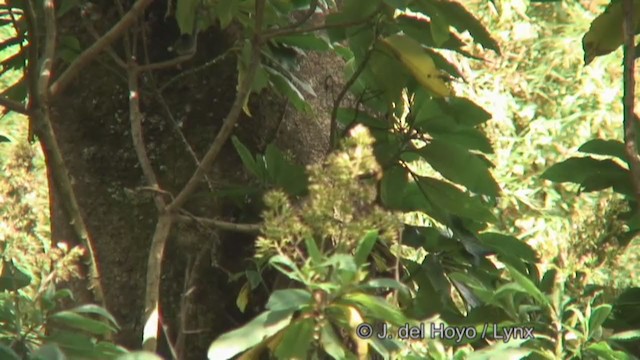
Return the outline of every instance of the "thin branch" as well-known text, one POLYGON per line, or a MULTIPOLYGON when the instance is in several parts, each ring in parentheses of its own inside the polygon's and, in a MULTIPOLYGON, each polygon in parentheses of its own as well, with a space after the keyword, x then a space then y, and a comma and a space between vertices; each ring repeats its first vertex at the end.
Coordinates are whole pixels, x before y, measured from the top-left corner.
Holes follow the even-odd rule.
POLYGON ((29 115, 29 111, 25 105, 19 102, 0 96, 0 106, 4 107, 5 109, 19 113, 25 115, 29 115))
MULTIPOLYGON (((55 10, 53 0, 46 0, 43 5, 46 36, 40 70, 38 76, 33 76, 29 84, 31 98, 29 107, 32 114, 32 121, 36 134, 40 140, 47 164, 55 187, 68 216, 76 236, 87 249, 89 254, 89 265, 90 287, 97 301, 106 307, 103 290, 100 281, 94 248, 72 187, 60 149, 50 121, 49 105, 49 84, 55 51, 56 41, 55 10)), ((28 1, 27 16, 35 16, 35 12, 28 1)), ((28 62, 37 64, 39 60, 30 57, 28 62)), ((30 51, 29 56, 37 56, 37 49, 30 51)), ((38 35, 30 33, 30 41, 38 35)), ((30 20, 35 21, 35 17, 30 20)))
POLYGON ((79 73, 85 67, 104 50, 124 34, 136 21, 143 13, 146 8, 154 1, 152 0, 138 0, 133 5, 131 9, 106 33, 72 62, 69 66, 49 88, 52 98, 61 93, 79 73))
MULTIPOLYGON (((133 143, 139 163, 148 184, 151 188, 160 189, 159 183, 157 177, 149 159, 144 141, 142 125, 142 119, 143 115, 140 111, 139 98, 138 71, 137 66, 131 58, 128 73, 129 81, 129 107, 131 127, 131 132, 133 143)), ((157 209, 161 211, 165 208, 166 204, 163 197, 160 193, 155 193, 154 198, 157 209)))
POLYGON ((156 351, 159 328, 159 320, 160 314, 159 301, 159 297, 161 266, 165 245, 171 229, 173 217, 167 213, 161 213, 157 222, 149 252, 147 271, 145 295, 145 323, 143 333, 143 350, 152 352, 156 351))
MULTIPOLYGON (((107 52, 117 65, 122 68, 126 68, 127 66, 126 62, 119 56, 111 46, 107 46, 106 49, 107 52)), ((90 34, 93 36, 96 41, 100 41, 100 36, 94 27, 90 20, 83 18, 85 26, 90 34)))
POLYGON ((186 215, 177 215, 176 218, 177 221, 186 222, 193 222, 198 223, 202 225, 216 228, 221 230, 238 232, 241 233, 255 234, 259 233, 262 226, 261 224, 244 224, 236 223, 215 219, 206 218, 193 216, 193 215, 188 214, 186 215))
POLYGON ((335 149, 337 145, 337 113, 339 109, 340 104, 353 84, 355 83, 360 75, 364 70, 371 56, 373 50, 371 47, 366 53, 364 58, 340 92, 334 102, 331 116, 330 129, 330 138, 329 145, 330 143, 329 152, 335 149))
POLYGON ((211 66, 216 64, 223 59, 234 50, 238 50, 234 48, 231 48, 222 54, 202 65, 198 67, 181 72, 177 75, 170 79, 158 88, 161 93, 171 85, 182 78, 189 75, 193 75, 211 66))
POLYGON ((260 35, 264 13, 264 0, 258 0, 256 3, 256 13, 255 28, 256 33, 252 41, 252 52, 249 65, 239 85, 234 103, 231 108, 211 146, 203 158, 199 166, 176 198, 167 208, 168 213, 178 211, 193 192, 194 192, 206 173, 218 156, 224 145, 232 133, 236 123, 239 119, 244 105, 250 93, 256 72, 260 62, 260 47, 262 46, 263 40, 260 35))
POLYGON ((631 180, 634 190, 636 202, 640 203, 640 159, 638 152, 636 141, 636 134, 638 119, 634 111, 635 89, 635 54, 634 33, 635 35, 633 0, 622 0, 624 17, 623 21, 624 35, 624 71, 623 80, 624 84, 623 103, 623 118, 624 128, 625 150, 631 174, 631 180))

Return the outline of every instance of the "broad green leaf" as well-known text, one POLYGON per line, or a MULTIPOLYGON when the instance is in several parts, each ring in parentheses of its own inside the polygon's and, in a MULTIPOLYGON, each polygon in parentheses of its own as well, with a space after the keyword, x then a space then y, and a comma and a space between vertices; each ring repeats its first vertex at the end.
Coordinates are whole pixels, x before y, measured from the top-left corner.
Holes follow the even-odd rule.
POLYGON ((306 238, 305 236, 305 243, 306 249, 310 256, 311 260, 317 263, 321 262, 323 256, 317 244, 315 239, 311 236, 307 236, 306 238))
POLYGON ((440 103, 446 113, 454 117, 458 125, 465 127, 472 127, 484 123, 492 118, 492 115, 469 99, 460 97, 453 97, 449 99, 440 101, 440 103))
POLYGON ((293 315, 293 311, 267 311, 258 316, 240 328, 233 330, 222 335, 212 342, 208 350, 207 356, 209 360, 220 360, 229 359, 238 354, 260 343, 264 340, 272 336, 289 325, 293 315))
POLYGON ((0 143, 5 142, 11 142, 11 141, 8 137, 1 134, 0 135, 0 143))
POLYGON ((450 132, 449 132, 443 132, 433 131, 428 133, 434 137, 434 138, 442 140, 445 142, 455 144, 470 150, 477 150, 487 154, 493 154, 493 148, 489 140, 481 131, 472 128, 468 128, 450 132))
POLYGON ((372 230, 367 232, 360 241, 354 255, 354 260, 357 266, 361 266, 366 263, 368 258, 376 243, 378 239, 378 230, 372 230))
POLYGON ((291 102, 297 110, 308 114, 311 113, 311 107, 306 101, 304 97, 297 87, 293 84, 291 80, 286 77, 281 73, 269 67, 264 68, 269 72, 270 76, 270 80, 274 86, 277 91, 283 96, 290 100, 291 102))
POLYGON ((450 31, 449 30, 449 24, 447 21, 447 19, 442 16, 435 16, 431 18, 431 30, 432 30, 431 34, 435 43, 438 47, 442 46, 449 38, 450 31))
POLYGON ((608 304, 604 304, 599 306, 592 310, 591 314, 589 317, 589 329, 588 327, 589 334, 589 338, 592 338, 595 331, 600 328, 611 312, 612 306, 608 304))
POLYGON ((429 200, 438 207, 456 215, 482 222, 494 222, 495 218, 491 212, 481 201, 478 197, 471 197, 460 190, 456 187, 448 183, 433 178, 423 177, 419 179, 419 183, 426 193, 429 200))
POLYGON ((420 0, 416 3, 420 5, 419 9, 430 16, 446 16, 448 23, 454 27, 460 32, 468 31, 474 40, 486 48, 493 50, 498 54, 500 54, 499 46, 497 42, 491 35, 481 22, 475 17, 460 3, 454 0, 420 0))
POLYGON ((1 359, 12 360, 21 360, 21 357, 16 354, 11 348, 3 344, 0 344, 0 357, 1 359))
POLYGON ((380 195, 382 203, 392 209, 401 209, 403 205, 403 194, 408 183, 407 170, 400 166, 395 165, 383 172, 383 176, 380 183, 380 195))
POLYGON ((604 341, 599 342, 588 345, 584 351, 586 353, 592 353, 597 356, 598 359, 607 360, 620 360, 633 359, 629 355, 621 351, 617 351, 613 349, 604 341))
POLYGON ((180 0, 176 2, 175 13, 175 17, 179 27, 181 34, 193 34, 196 24, 196 17, 197 9, 200 3, 200 0, 180 0))
POLYGON ((301 195, 306 191, 308 183, 307 175, 303 166, 295 164, 287 159, 283 153, 273 144, 268 144, 265 154, 265 165, 270 178, 273 183, 283 189, 288 193, 292 195, 301 195))
POLYGON ((322 328, 320 338, 320 342, 324 351, 334 359, 339 360, 347 359, 347 351, 342 345, 341 341, 335 333, 330 323, 326 322, 322 328))
POLYGON ((395 24, 399 30, 421 43, 423 45, 430 48, 441 48, 453 50, 467 57, 476 58, 471 54, 463 49, 465 43, 456 35, 450 32, 448 34, 448 39, 438 46, 434 40, 431 20, 406 14, 402 14, 396 18, 395 24))
POLYGON ((97 305, 91 304, 85 304, 69 310, 70 311, 81 314, 90 314, 97 315, 108 320, 117 328, 119 328, 116 319, 105 309, 97 305))
POLYGON ((536 286, 530 279, 518 271, 510 265, 505 265, 508 270, 513 280, 519 285, 531 296, 540 304, 547 306, 551 306, 547 298, 536 286))
POLYGON ((95 340, 93 338, 77 332, 63 331, 56 331, 46 337, 46 343, 54 343, 58 345, 65 354, 72 358, 96 358, 97 356, 95 340))
POLYGON ((60 312, 50 315, 48 320, 72 328, 88 332, 89 333, 97 335, 104 335, 116 332, 116 328, 102 321, 95 320, 71 311, 60 311, 60 312))
POLYGON ((602 175, 626 173, 628 171, 612 160, 600 160, 590 157, 580 157, 582 158, 573 157, 559 163, 555 164, 546 170, 542 175, 543 178, 554 182, 571 182, 579 184, 586 180, 589 176, 602 174, 602 175))
POLYGON ((253 176, 258 177, 258 173, 259 171, 255 160, 253 156, 247 147, 234 135, 232 138, 232 142, 235 148, 243 163, 247 169, 253 176))
POLYGON ((360 308, 364 309, 367 316, 386 321, 395 325, 401 325, 407 322, 407 318, 403 315, 401 311, 382 298, 358 292, 359 293, 350 293, 343 296, 343 299, 348 302, 358 304, 360 308))
POLYGON ((8 261, 3 259, 2 264, 2 271, 0 274, 0 292, 5 291, 15 291, 23 288, 27 286, 31 283, 31 277, 25 272, 14 264, 12 260, 8 261))
POLYGON ((615 140, 594 139, 589 141, 588 141, 579 147, 578 151, 585 153, 610 156, 616 157, 626 162, 625 145, 621 141, 615 140))
POLYGON ((608 338, 612 340, 625 341, 636 341, 640 340, 640 330, 628 330, 630 331, 625 331, 613 334, 608 338))
POLYGON ((419 42, 407 36, 397 34, 382 39, 381 42, 389 48, 399 60, 422 86, 430 91, 437 97, 447 97, 452 95, 452 91, 448 85, 441 79, 441 74, 432 57, 425 52, 419 42))
POLYGON ((499 191, 499 187, 483 161, 460 146, 437 139, 433 139, 430 143, 418 150, 419 154, 436 170, 448 179, 459 184, 463 185, 472 192, 493 196, 497 196, 499 191))
POLYGON ((311 318, 306 318, 295 322, 288 327, 285 331, 283 337, 275 351, 276 357, 280 359, 304 359, 308 358, 308 353, 313 341, 315 323, 315 319, 311 318))
MULTIPOLYGON (((452 63, 437 51, 428 48, 424 48, 424 50, 433 60, 437 68, 447 73, 452 76, 460 79, 464 78, 462 73, 455 64, 452 63)), ((446 83, 449 81, 447 74, 442 73, 440 78, 446 83)))
MULTIPOLYGON (((215 2, 215 15, 220 19, 220 25, 221 29, 225 29, 232 21, 238 10, 238 0, 219 0, 215 2)), ((181 0, 179 1, 185 1, 181 0)))
POLYGON ((538 261, 538 256, 535 250, 525 242, 518 239, 512 236, 490 232, 479 234, 481 242, 495 249, 498 253, 499 252, 511 255, 519 258, 525 261, 534 263, 538 261))
MULTIPOLYGON (((59 347, 55 344, 45 344, 33 353, 29 358, 31 360, 65 360, 66 357, 59 347)), ((6 359, 3 356, 2 359, 6 359)))
POLYGON ((296 310, 308 305, 312 302, 312 295, 307 290, 301 289, 287 289, 283 290, 277 290, 272 293, 266 306, 267 309, 271 311, 296 310))

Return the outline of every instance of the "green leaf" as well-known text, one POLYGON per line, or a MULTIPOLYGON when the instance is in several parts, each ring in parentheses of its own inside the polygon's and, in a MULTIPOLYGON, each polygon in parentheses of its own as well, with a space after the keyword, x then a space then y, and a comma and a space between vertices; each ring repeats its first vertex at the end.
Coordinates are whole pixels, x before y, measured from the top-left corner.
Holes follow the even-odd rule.
POLYGON ((399 30, 416 40, 427 47, 432 48, 442 48, 455 51, 467 57, 476 58, 471 54, 463 49, 465 43, 456 35, 450 32, 448 34, 448 39, 438 46, 434 38, 432 27, 432 21, 422 17, 417 17, 406 14, 402 14, 396 19, 395 24, 399 30))
POLYGON ((491 360, 495 359, 508 360, 518 360, 526 358, 534 349, 528 349, 523 346, 526 340, 527 339, 513 339, 507 342, 497 342, 493 345, 478 351, 471 352, 465 360, 491 360))
POLYGON ((612 310, 612 306, 608 304, 603 304, 593 309, 589 318, 588 337, 592 338, 594 333, 598 330, 609 316, 612 310))
POLYGON ((310 256, 310 257, 314 262, 319 263, 322 259, 322 254, 317 244, 315 239, 311 236, 307 236, 306 238, 305 236, 305 243, 306 249, 310 256))
POLYGON ((581 184, 588 178, 593 175, 612 176, 620 176, 628 171, 612 160, 600 160, 590 157, 580 157, 582 158, 573 157, 559 163, 555 164, 546 170, 542 175, 543 178, 554 182, 569 182, 581 184))
POLYGON ((96 358, 97 356, 95 345, 95 340, 91 337, 77 332, 63 331, 54 331, 52 334, 46 337, 46 342, 57 344, 63 351, 66 354, 70 357, 83 358, 96 358))
POLYGON ((630 331, 625 331, 613 334, 608 338, 612 340, 625 341, 636 341, 640 340, 640 330, 628 330, 630 331))
POLYGON ((382 203, 392 209, 400 209, 403 205, 403 194, 408 183, 408 174, 406 169, 397 165, 395 165, 384 171, 380 184, 380 195, 382 203))
POLYGON ((366 314, 371 317, 378 319, 383 320, 395 325, 401 325, 407 322, 408 319, 403 315, 401 311, 390 304, 385 300, 381 298, 358 292, 359 293, 350 293, 343 296, 343 299, 348 302, 357 304, 361 307, 366 310, 366 314))
POLYGON ((199 6, 200 0, 181 0, 177 2, 175 10, 175 17, 179 27, 181 34, 187 34, 191 35, 195 28, 197 7, 199 6))
POLYGON ((290 324, 293 315, 293 311, 288 310, 286 311, 267 311, 258 316, 240 328, 226 333, 220 336, 210 344, 207 355, 209 360, 218 360, 229 359, 238 354, 260 343, 264 340, 274 335, 290 324))
POLYGON ((87 304, 71 309, 70 311, 81 314, 90 314, 97 315, 104 318, 108 320, 118 329, 118 325, 116 319, 105 309, 97 305, 91 304, 87 304))
POLYGON ((375 129, 385 130, 390 128, 390 123, 382 119, 371 116, 360 110, 361 111, 351 108, 339 108, 337 112, 337 118, 338 122, 346 127, 354 123, 354 122, 362 124, 370 128, 375 129))
POLYGON ((0 135, 0 143, 5 142, 11 142, 11 141, 8 137, 1 134, 0 135))
MULTIPOLYGON (((232 21, 234 17, 238 11, 238 0, 219 0, 215 2, 215 15, 219 18, 220 22, 220 28, 225 29, 232 21)), ((185 1, 181 0, 179 1, 185 1)))
POLYGON ((589 141, 588 141, 579 147, 578 151, 592 154, 610 156, 616 157, 626 162, 625 145, 621 141, 615 140, 594 139, 589 141))
POLYGON ((367 232, 364 236, 360 241, 356 250, 354 257, 355 262, 357 266, 361 266, 366 263, 369 256, 378 239, 378 230, 372 230, 367 232))
POLYGON ((3 344, 0 344, 0 357, 1 359, 12 360, 21 360, 21 358, 9 347, 3 344))
POLYGON ((31 278, 28 274, 18 267, 14 265, 13 260, 8 261, 4 260, 2 262, 3 264, 2 271, 0 274, 0 292, 7 291, 16 291, 23 288, 27 286, 31 283, 31 278))
POLYGON ((509 265, 504 265, 509 271, 509 273, 514 281, 520 286, 541 305, 550 306, 549 302, 547 298, 536 286, 531 280, 511 266, 509 265))
POLYGON ((296 196, 301 195, 307 190, 308 180, 304 167, 293 163, 287 159, 283 153, 273 144, 268 144, 265 154, 265 165, 268 173, 273 183, 285 190, 288 194, 296 196))
POLYGON ((61 0, 57 10, 56 13, 57 18, 61 18, 63 16, 75 7, 77 7, 79 3, 79 0, 61 0))
POLYGON ((275 354, 278 359, 304 359, 308 358, 308 352, 313 342, 314 329, 315 325, 315 319, 311 318, 306 318, 293 323, 285 332, 281 341, 276 349, 275 354))
POLYGON ((235 148, 243 163, 247 169, 253 176, 258 177, 259 170, 255 160, 253 156, 247 147, 234 135, 232 138, 232 142, 235 148))
POLYGON ((48 320, 70 328, 76 329, 97 335, 104 335, 116 332, 116 328, 102 321, 95 320, 71 311, 60 311, 60 312, 50 315, 48 320))
POLYGON ((453 97, 448 100, 440 101, 440 103, 444 108, 446 113, 447 113, 454 117, 456 121, 460 126, 467 127, 471 127, 479 125, 491 119, 492 115, 469 99, 460 97, 453 97))
POLYGON ((335 333, 330 323, 326 322, 321 330, 320 341, 324 351, 334 359, 337 360, 342 360, 347 358, 347 353, 346 349, 342 345, 341 341, 335 333))
POLYGON ((540 287, 539 285, 540 290, 547 294, 551 294, 554 288, 558 270, 554 268, 547 270, 544 275, 540 282, 540 287))
POLYGON ((432 30, 431 34, 435 43, 438 47, 442 46, 449 38, 450 31, 449 30, 449 25, 446 19, 442 16, 435 16, 431 18, 431 30, 432 30))
POLYGON ((307 290, 301 289, 286 289, 284 290, 277 290, 273 292, 269 298, 266 308, 271 311, 293 310, 297 310, 311 303, 312 301, 312 295, 307 290))
POLYGON ((470 150, 477 150, 487 154, 493 154, 493 148, 489 140, 481 131, 470 128, 449 132, 441 132, 435 131, 429 132, 434 138, 442 140, 447 143, 452 143, 470 150))
POLYGON ((470 197, 456 187, 448 183, 433 178, 423 177, 419 179, 419 183, 427 193, 428 199, 432 201, 434 205, 449 212, 462 217, 484 222, 494 222, 495 218, 489 209, 487 209, 478 197, 470 197))
POLYGON ((500 54, 499 46, 497 42, 491 35, 481 22, 477 19, 461 4, 453 0, 419 0, 418 3, 420 5, 419 9, 426 14, 436 16, 446 16, 448 23, 454 27, 460 32, 468 31, 473 38, 485 48, 493 50, 498 54, 500 54))
MULTIPOLYGON (((66 357, 59 347, 55 344, 45 344, 32 354, 28 359, 35 360, 65 360, 66 357)), ((6 359, 3 356, 2 359, 6 359)))
POLYGON ((269 72, 270 76, 270 80, 273 85, 279 94, 287 98, 294 106, 297 110, 308 114, 312 112, 310 105, 306 101, 304 97, 297 87, 292 83, 289 79, 279 72, 269 67, 264 68, 269 72))
POLYGON ((499 191, 499 187, 483 161, 460 146, 437 139, 433 139, 430 143, 417 151, 432 167, 446 178, 459 184, 463 185, 472 192, 493 196, 497 196, 499 191))
POLYGON ((364 288, 379 289, 387 289, 404 290, 408 290, 407 286, 401 282, 394 279, 388 278, 379 278, 377 279, 373 279, 366 282, 360 286, 364 288))
POLYGON ((611 348, 606 342, 602 341, 597 343, 593 343, 587 346, 584 352, 588 353, 592 353, 596 355, 598 359, 609 360, 617 360, 632 359, 627 354, 621 351, 616 351, 611 348))
POLYGON ((480 239, 484 244, 489 246, 498 252, 517 257, 527 262, 536 263, 538 260, 538 256, 535 250, 525 242, 518 239, 512 236, 490 232, 479 234, 480 239))

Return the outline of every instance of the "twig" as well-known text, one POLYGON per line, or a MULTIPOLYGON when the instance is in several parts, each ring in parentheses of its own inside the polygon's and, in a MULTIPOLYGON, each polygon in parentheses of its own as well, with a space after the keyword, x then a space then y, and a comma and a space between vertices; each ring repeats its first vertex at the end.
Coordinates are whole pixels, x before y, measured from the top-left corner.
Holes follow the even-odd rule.
POLYGON ((72 62, 69 66, 49 88, 52 98, 61 93, 79 73, 85 67, 97 56, 111 44, 123 35, 136 21, 138 17, 142 15, 144 11, 154 0, 138 0, 133 5, 131 9, 106 33, 72 62))
POLYGON ((162 92, 175 82, 186 76, 194 74, 207 68, 208 67, 216 64, 225 57, 233 51, 231 50, 236 50, 235 48, 231 48, 218 56, 217 57, 198 67, 184 71, 175 76, 159 87, 159 91, 162 92))
POLYGON ((19 102, 0 96, 0 105, 8 110, 16 112, 25 115, 29 115, 29 111, 25 105, 19 102))
POLYGON ((255 234, 259 233, 262 225, 260 224, 244 224, 229 222, 221 220, 199 217, 194 216, 185 212, 184 213, 188 215, 177 215, 176 218, 177 221, 186 222, 195 222, 205 226, 213 227, 221 230, 238 232, 242 233, 255 234))
POLYGON ((334 102, 334 103, 331 115, 330 130, 330 138, 329 145, 330 143, 329 152, 335 149, 337 145, 337 115, 340 105, 340 104, 350 88, 357 80, 360 75, 364 70, 370 58, 373 51, 372 46, 366 53, 364 58, 340 92, 334 102))
MULTIPOLYGON (((106 46, 106 50, 108 54, 109 54, 116 64, 122 68, 126 68, 127 66, 126 62, 119 56, 111 46, 106 46)), ((94 38, 96 41, 100 40, 100 35, 98 34, 90 20, 84 19, 83 18, 85 26, 89 32, 94 38)))
POLYGON ((624 17, 623 21, 624 35, 624 72, 623 79, 624 83, 623 104, 623 118, 624 130, 625 150, 631 175, 631 180, 634 190, 636 202, 640 203, 640 159, 638 152, 636 141, 636 127, 638 120, 634 110, 635 90, 635 77, 634 72, 635 64, 634 23, 633 0, 622 0, 624 17))
POLYGON ((235 100, 231 108, 211 146, 203 158, 199 166, 176 198, 167 208, 167 212, 174 212, 181 208, 188 198, 196 189, 202 179, 210 167, 217 158, 223 146, 227 141, 240 117, 243 107, 250 92, 255 75, 260 62, 260 50, 263 40, 260 34, 264 13, 264 0, 256 0, 256 7, 255 34, 252 40, 252 52, 249 65, 240 84, 239 84, 235 100))
MULTIPOLYGON (((53 0, 45 0, 43 5, 46 36, 40 70, 38 76, 32 76, 29 83, 29 89, 31 97, 29 108, 35 132, 40 140, 47 164, 52 177, 53 183, 70 220, 75 234, 82 244, 87 248, 89 255, 89 265, 90 287, 97 301, 106 308, 103 290, 101 284, 93 244, 83 218, 69 178, 65 164, 51 124, 49 110, 49 84, 55 51, 56 40, 55 11, 53 0)), ((29 58, 29 63, 38 63, 37 56, 37 49, 29 51, 29 55, 37 58, 29 58)), ((31 2, 27 2, 28 17, 35 16, 35 10, 31 7, 31 2)), ((38 35, 33 32, 30 36, 31 40, 38 35)), ((35 17, 30 19, 35 22, 35 17)))
POLYGON ((143 336, 143 350, 152 352, 156 351, 159 328, 159 319, 160 315, 159 302, 159 292, 161 275, 161 265, 166 241, 170 232, 173 218, 170 214, 163 212, 159 217, 154 233, 150 248, 147 269, 145 296, 145 314, 143 336))

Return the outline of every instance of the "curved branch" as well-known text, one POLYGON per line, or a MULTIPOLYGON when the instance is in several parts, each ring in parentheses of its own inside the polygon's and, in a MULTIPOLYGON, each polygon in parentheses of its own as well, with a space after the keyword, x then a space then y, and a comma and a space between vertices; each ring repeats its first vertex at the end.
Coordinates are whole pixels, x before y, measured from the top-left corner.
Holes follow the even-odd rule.
POLYGON ((124 35, 125 31, 130 28, 143 13, 146 8, 154 1, 152 0, 138 0, 126 14, 106 33, 92 45, 78 56, 60 76, 49 88, 50 95, 54 97, 61 93, 79 73, 87 65, 104 50, 119 38, 124 35))

